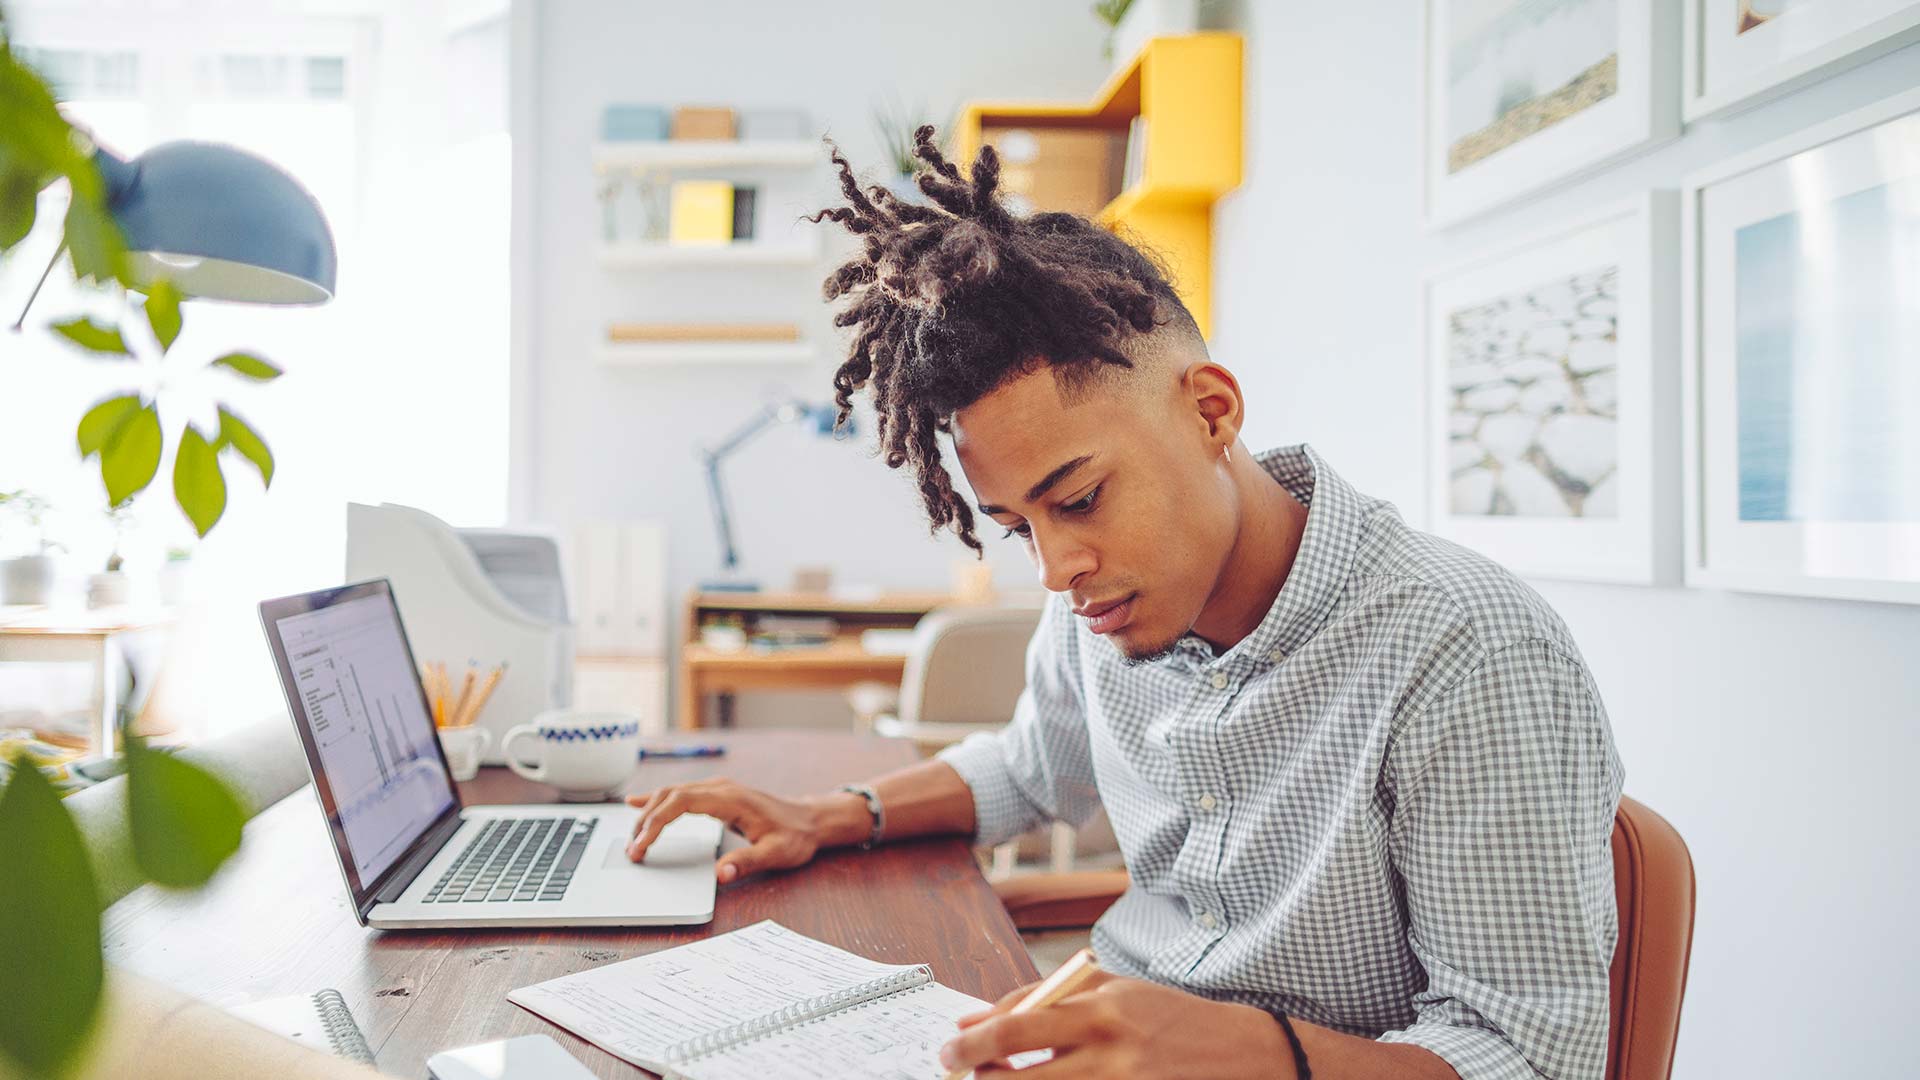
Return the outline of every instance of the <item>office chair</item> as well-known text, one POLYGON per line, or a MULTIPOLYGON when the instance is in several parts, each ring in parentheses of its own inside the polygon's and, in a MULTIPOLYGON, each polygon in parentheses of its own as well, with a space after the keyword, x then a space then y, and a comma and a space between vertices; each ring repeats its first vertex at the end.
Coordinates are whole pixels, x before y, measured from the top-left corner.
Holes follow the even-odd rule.
MULTIPOLYGON (((934 610, 917 623, 897 697, 887 688, 863 685, 848 693, 860 724, 880 735, 911 740, 927 756, 976 732, 996 730, 1009 720, 1025 683, 1025 651, 1043 611, 1039 607, 959 606, 934 610)), ((1071 871, 1079 839, 1075 827, 1062 823, 1051 827, 1047 852, 1053 873, 1071 871)), ((1016 840, 994 848, 992 875, 996 880, 1010 875, 1020 847, 1016 840)))
MULTIPOLYGON (((1619 934, 1611 966, 1607 1080, 1669 1080, 1688 968, 1695 907, 1695 880, 1690 855, 1684 841, 1665 819, 1636 800, 1623 797, 1617 809, 1612 844, 1619 934)), ((1024 876, 994 883, 994 887, 1017 927, 1023 931, 1089 927, 1129 886, 1124 870, 1024 876)))

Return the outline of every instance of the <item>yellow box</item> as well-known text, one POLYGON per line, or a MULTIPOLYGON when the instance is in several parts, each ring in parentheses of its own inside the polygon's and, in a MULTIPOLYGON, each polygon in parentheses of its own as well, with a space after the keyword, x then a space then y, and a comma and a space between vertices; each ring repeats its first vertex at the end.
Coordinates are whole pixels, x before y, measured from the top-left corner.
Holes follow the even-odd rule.
POLYGON ((669 239, 674 244, 726 244, 732 242, 733 222, 733 186, 730 182, 706 180, 684 180, 672 184, 669 239))

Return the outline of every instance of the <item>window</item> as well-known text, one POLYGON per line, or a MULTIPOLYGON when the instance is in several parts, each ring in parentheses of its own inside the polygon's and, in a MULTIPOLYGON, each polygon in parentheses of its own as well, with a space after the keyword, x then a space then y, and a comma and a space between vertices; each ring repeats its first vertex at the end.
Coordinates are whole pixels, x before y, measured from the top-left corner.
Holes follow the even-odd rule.
MULTIPOLYGON (((194 688, 191 722, 203 734, 250 722, 278 708, 279 689, 253 610, 263 598, 340 582, 343 570, 347 502, 406 502, 461 525, 500 525, 506 511, 509 154, 504 130, 459 130, 421 115, 421 101, 460 100, 461 87, 440 87, 451 71, 430 5, 367 5, 364 15, 251 14, 209 31, 157 0, 113 5, 110 12, 8 5, 21 54, 51 79, 69 116, 124 158, 175 138, 230 143, 276 162, 308 187, 328 217, 339 254, 338 296, 325 306, 281 309, 197 301, 186 307, 186 328, 161 368, 90 359, 47 333, 45 324, 83 311, 130 323, 120 297, 80 290, 58 269, 34 305, 26 333, 0 337, 0 490, 33 489, 54 502, 53 531, 67 548, 62 594, 76 598, 113 543, 96 467, 81 464, 72 449, 76 422, 92 401, 132 386, 157 394, 169 439, 187 422, 211 431, 216 400, 228 404, 266 436, 277 462, 270 492, 238 457, 227 460, 228 509, 209 539, 195 544, 170 492, 170 461, 137 500, 123 554, 138 589, 153 579, 169 548, 193 546, 191 601, 164 681, 194 688), (232 348, 259 352, 287 373, 259 386, 203 369, 207 360, 232 348), (412 117, 406 124, 378 122, 395 113, 412 117)), ((42 227, 0 267, 0 313, 10 325, 54 249, 65 194, 56 188, 41 194, 42 227)), ((506 63, 504 27, 500 28, 498 67, 506 63)))

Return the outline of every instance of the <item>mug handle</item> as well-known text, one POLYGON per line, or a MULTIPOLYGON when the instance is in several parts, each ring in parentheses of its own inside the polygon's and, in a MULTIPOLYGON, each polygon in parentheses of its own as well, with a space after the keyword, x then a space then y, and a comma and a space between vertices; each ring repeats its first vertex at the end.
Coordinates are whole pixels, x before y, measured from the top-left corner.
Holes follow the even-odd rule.
POLYGON ((513 751, 516 740, 526 737, 539 737, 539 728, 532 724, 522 724, 509 729, 501 740, 502 755, 509 768, 518 775, 537 782, 545 782, 547 771, 544 761, 537 765, 530 765, 521 761, 513 751))

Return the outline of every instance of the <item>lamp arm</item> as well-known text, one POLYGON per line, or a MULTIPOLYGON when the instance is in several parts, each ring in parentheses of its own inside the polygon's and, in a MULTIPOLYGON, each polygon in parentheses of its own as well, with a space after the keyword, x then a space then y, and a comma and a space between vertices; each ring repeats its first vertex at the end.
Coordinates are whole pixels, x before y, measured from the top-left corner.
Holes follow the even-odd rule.
POLYGON ((18 318, 11 328, 15 332, 20 332, 33 303, 58 260, 66 250, 66 243, 64 233, 60 242, 29 296, 18 318))
POLYGON ((716 525, 723 553, 723 568, 730 573, 737 568, 738 560, 732 532, 728 507, 720 472, 721 454, 708 452, 705 455, 708 488, 716 525))

